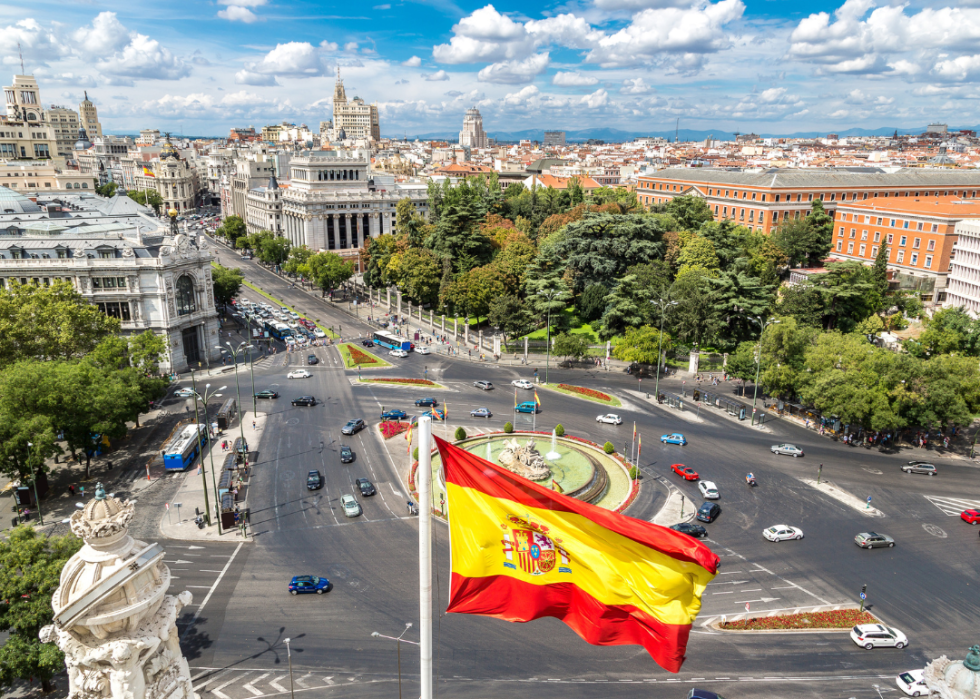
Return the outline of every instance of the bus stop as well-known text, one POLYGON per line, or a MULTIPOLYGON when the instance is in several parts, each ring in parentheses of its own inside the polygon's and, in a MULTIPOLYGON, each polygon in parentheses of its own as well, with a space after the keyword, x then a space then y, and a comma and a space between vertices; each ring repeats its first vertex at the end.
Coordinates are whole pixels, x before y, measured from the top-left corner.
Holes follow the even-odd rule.
POLYGON ((215 418, 218 426, 219 430, 225 430, 234 424, 237 413, 237 406, 236 399, 231 398, 223 403, 215 418))

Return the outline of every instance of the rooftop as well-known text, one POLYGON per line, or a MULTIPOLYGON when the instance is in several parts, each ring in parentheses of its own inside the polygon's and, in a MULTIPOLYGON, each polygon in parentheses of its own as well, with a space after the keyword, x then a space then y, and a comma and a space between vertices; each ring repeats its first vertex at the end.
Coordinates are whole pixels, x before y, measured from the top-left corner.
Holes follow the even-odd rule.
POLYGON ((956 219, 980 217, 980 200, 972 199, 956 199, 948 197, 932 198, 923 198, 901 197, 903 198, 874 199, 857 202, 838 204, 838 208, 854 209, 868 211, 914 214, 956 219))
POLYGON ((813 187, 921 187, 980 186, 980 170, 967 170, 904 168, 891 172, 873 168, 862 168, 858 171, 838 168, 810 168, 792 169, 786 168, 752 169, 688 168, 668 168, 650 175, 657 179, 671 179, 686 182, 703 182, 766 188, 813 187))

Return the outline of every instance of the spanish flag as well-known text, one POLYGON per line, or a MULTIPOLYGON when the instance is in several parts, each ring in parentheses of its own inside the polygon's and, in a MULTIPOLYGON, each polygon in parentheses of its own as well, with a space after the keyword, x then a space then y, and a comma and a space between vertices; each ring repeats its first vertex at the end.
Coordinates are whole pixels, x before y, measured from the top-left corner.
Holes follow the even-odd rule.
POLYGON ((155 173, 149 168, 145 165, 143 165, 142 168, 143 175, 149 177, 154 177, 155 179, 155 173))
POLYGON ((535 400, 537 407, 541 408, 541 402, 538 396, 536 389, 534 389, 534 394, 535 400))
POLYGON ((408 444, 407 450, 410 455, 413 448, 411 447, 412 442, 413 424, 410 422, 406 437, 408 444))
POLYGON ((484 615, 514 622, 525 622, 544 617, 559 618, 591 645, 642 645, 660 666, 676 673, 683 663, 689 632, 700 609, 703 590, 717 573, 719 559, 706 545, 681 533, 609 511, 550 490, 434 436, 443 463, 448 496, 452 576, 448 612, 484 615))

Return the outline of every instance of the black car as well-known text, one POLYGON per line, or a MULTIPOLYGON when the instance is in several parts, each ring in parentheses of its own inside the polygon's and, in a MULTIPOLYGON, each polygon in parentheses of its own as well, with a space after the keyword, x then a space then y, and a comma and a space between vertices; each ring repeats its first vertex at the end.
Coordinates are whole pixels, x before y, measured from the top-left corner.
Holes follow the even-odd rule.
POLYGON ((365 339, 361 341, 362 346, 370 348, 375 346, 374 345, 373 341, 368 339, 365 339))
POLYGON ((260 399, 275 399, 279 397, 278 391, 270 390, 264 390, 255 393, 255 398, 260 399))
POLYGON ((415 401, 415 405, 418 406, 434 407, 438 405, 438 401, 434 398, 430 397, 420 398, 415 401))
POLYGON ((351 419, 342 428, 341 432, 345 435, 352 435, 365 428, 366 425, 363 419, 351 419))
POLYGON ((314 365, 318 364, 318 358, 314 355, 312 354, 308 356, 307 361, 308 365, 314 365))
POLYGON ((315 397, 311 396, 301 396, 297 398, 292 400, 291 403, 294 406, 309 406, 311 407, 317 404, 315 397))
POLYGON ((354 455, 351 448, 345 444, 340 447, 340 457, 341 463, 352 463, 354 459, 354 455))
POLYGON ((714 521, 719 516, 721 509, 717 503, 711 502, 704 502, 697 511, 696 519, 703 522, 710 523, 714 521))
POLYGON ((318 470, 313 470, 308 473, 307 486, 309 490, 313 490, 320 489, 323 484, 322 476, 318 470))
POLYGON ((699 525, 690 523, 679 523, 671 526, 670 528, 681 533, 686 534, 695 538, 705 538, 708 534, 707 530, 703 527, 699 525))
POLYGON ((367 478, 357 478, 355 483, 363 496, 370 496, 376 493, 375 487, 373 485, 367 478))

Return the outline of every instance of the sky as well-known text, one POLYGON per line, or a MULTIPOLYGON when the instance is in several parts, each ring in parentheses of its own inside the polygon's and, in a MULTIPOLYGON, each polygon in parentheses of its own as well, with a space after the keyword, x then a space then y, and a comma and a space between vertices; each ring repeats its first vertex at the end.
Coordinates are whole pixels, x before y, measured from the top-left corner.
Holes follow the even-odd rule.
POLYGON ((466 3, 450 0, 367 0, 363 3, 238 0, 113 3, 34 0, 29 3, 0 4, 0 52, 5 84, 20 71, 19 41, 26 71, 38 78, 43 103, 76 106, 87 89, 105 130, 120 132, 152 128, 188 135, 225 135, 231 127, 293 122, 317 126, 330 118, 336 70, 339 66, 348 94, 379 105, 382 135, 397 136, 460 130, 465 109, 479 107, 488 133, 538 129, 576 130, 607 127, 644 132, 672 130, 678 118, 681 128, 765 133, 834 132, 854 128, 915 128, 937 121, 960 127, 975 123, 980 89, 980 0, 957 3, 797 0, 568 0, 556 3, 503 1, 466 3))

